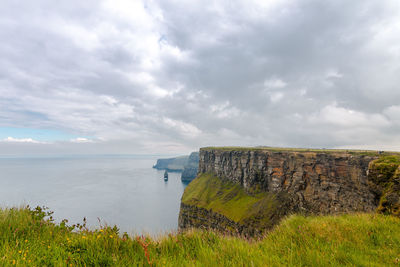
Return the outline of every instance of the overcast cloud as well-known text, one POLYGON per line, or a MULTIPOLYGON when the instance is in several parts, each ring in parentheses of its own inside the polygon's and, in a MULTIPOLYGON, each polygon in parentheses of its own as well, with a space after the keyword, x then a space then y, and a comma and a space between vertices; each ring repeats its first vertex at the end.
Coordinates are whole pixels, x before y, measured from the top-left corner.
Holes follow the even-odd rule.
POLYGON ((310 0, 300 1, 281 0, 267 1, 141 1, 119 0, 93 1, 57 1, 45 0, 29 1, 7 0, 0 4, 0 154, 32 153, 187 153, 203 146, 216 145, 315 147, 337 148, 342 147, 400 150, 400 1, 335 0, 329 1, 310 0), (2 128, 36 129, 62 132, 73 137, 67 140, 37 140, 27 132, 25 136, 1 136, 2 128))

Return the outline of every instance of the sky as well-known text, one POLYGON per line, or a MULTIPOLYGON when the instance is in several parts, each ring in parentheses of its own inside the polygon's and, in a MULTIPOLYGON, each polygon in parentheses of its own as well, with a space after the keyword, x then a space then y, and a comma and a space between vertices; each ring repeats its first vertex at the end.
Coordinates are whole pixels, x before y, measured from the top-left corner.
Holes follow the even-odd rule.
POLYGON ((0 155, 23 154, 146 154, 158 153, 185 154, 205 146, 259 146, 380 149, 400 151, 400 2, 396 0, 303 0, 252 0, 206 1, 150 0, 146 1, 124 0, 71 0, 65 1, 39 0, 35 1, 3 0, 0 11, 0 155))

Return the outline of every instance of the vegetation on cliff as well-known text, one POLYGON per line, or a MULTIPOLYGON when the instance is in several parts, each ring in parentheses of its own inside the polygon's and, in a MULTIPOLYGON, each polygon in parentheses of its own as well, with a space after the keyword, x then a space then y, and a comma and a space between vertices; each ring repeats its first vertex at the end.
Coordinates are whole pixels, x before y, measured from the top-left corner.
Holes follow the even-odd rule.
POLYGON ((305 152, 328 153, 341 153, 357 155, 373 156, 394 155, 400 156, 400 152, 386 151, 365 150, 345 149, 327 149, 321 148, 323 149, 315 148, 295 148, 273 147, 266 146, 246 147, 233 147, 226 146, 228 147, 204 147, 199 150, 208 150, 231 151, 260 151, 283 152, 305 152))
POLYGON ((243 188, 239 185, 226 180, 223 180, 211 174, 203 173, 190 183, 186 189, 182 197, 182 204, 191 205, 213 211, 223 215, 229 219, 240 224, 248 224, 251 222, 252 227, 258 229, 266 229, 272 227, 276 221, 274 221, 277 207, 277 195, 266 192, 256 192, 253 194, 246 193, 243 188))
POLYGON ((369 177, 371 184, 371 186, 374 190, 376 195, 379 200, 378 212, 400 216, 400 155, 391 155, 389 156, 383 156, 378 159, 371 162, 369 168, 369 177))
POLYGON ((259 235, 273 226, 285 215, 300 212, 308 214, 337 214, 353 212, 377 212, 400 216, 400 153, 389 152, 349 150, 302 149, 258 147, 252 148, 211 147, 200 149, 199 175, 185 191, 183 196, 179 224, 182 229, 190 227, 209 228, 234 233, 238 232, 247 236, 259 235))
POLYGON ((224 236, 215 232, 192 230, 177 234, 170 234, 154 238, 139 236, 134 237, 118 234, 118 228, 103 227, 90 231, 83 226, 77 227, 68 227, 64 222, 56 225, 43 209, 14 208, 12 209, 0 209, 0 266, 7 266, 398 266, 400 259, 400 219, 393 216, 373 214, 355 214, 351 215, 310 217, 292 216, 284 220, 262 240, 248 240, 231 236, 224 236))

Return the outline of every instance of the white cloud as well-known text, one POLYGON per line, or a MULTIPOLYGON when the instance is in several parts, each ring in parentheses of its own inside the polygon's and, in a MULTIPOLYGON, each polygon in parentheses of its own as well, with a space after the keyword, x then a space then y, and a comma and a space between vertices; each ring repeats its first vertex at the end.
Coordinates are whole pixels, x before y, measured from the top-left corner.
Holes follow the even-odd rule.
POLYGON ((264 81, 264 85, 266 89, 279 89, 283 88, 287 86, 287 83, 280 79, 269 79, 264 81))
POLYGON ((92 140, 87 138, 81 137, 76 137, 78 138, 71 139, 70 142, 77 143, 91 143, 95 141, 92 140))
POLYGON ((33 139, 31 138, 20 138, 8 137, 2 140, 3 142, 20 143, 30 143, 39 144, 43 144, 46 142, 41 142, 33 139))
POLYGON ((241 111, 237 108, 232 106, 231 105, 228 100, 225 103, 212 105, 210 107, 211 114, 215 115, 216 117, 221 119, 232 118, 239 116, 240 112, 241 111))
POLYGON ((168 128, 172 130, 174 130, 175 134, 182 135, 186 137, 191 139, 195 138, 201 134, 201 132, 197 127, 192 124, 181 121, 175 120, 168 118, 163 117, 162 121, 166 126, 168 128))
POLYGON ((69 21, 58 20, 51 21, 51 19, 49 24, 53 27, 53 32, 73 41, 76 46, 88 51, 93 51, 101 47, 101 44, 98 36, 95 31, 86 28, 81 25, 72 23, 69 21))
POLYGON ((270 94, 270 98, 271 102, 275 103, 280 101, 284 96, 284 93, 282 92, 271 92, 270 94))
POLYGON ((331 69, 327 71, 325 76, 327 79, 334 78, 342 78, 343 76, 343 74, 342 74, 338 71, 334 69, 331 69))
POLYGON ((380 114, 366 114, 362 112, 338 106, 336 102, 324 107, 324 108, 316 114, 315 114, 308 120, 313 124, 325 124, 342 127, 353 128, 363 126, 377 128, 388 126, 390 126, 390 122, 386 118, 386 117, 380 114))

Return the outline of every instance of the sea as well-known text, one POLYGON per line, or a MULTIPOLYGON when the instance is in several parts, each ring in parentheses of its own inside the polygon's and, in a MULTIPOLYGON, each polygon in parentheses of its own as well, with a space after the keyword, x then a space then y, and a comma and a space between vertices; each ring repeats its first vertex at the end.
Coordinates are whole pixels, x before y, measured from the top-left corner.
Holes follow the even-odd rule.
POLYGON ((187 184, 181 182, 180 173, 169 173, 169 180, 164 182, 163 171, 152 168, 159 156, 155 155, 93 155, 89 156, 14 157, 0 157, 0 208, 28 206, 32 207, 43 206, 54 212, 53 216, 56 222, 67 219, 69 225, 83 222, 83 218, 86 218, 88 228, 93 229, 104 225, 116 226, 120 229, 120 233, 157 235, 177 231, 180 199, 187 184))

